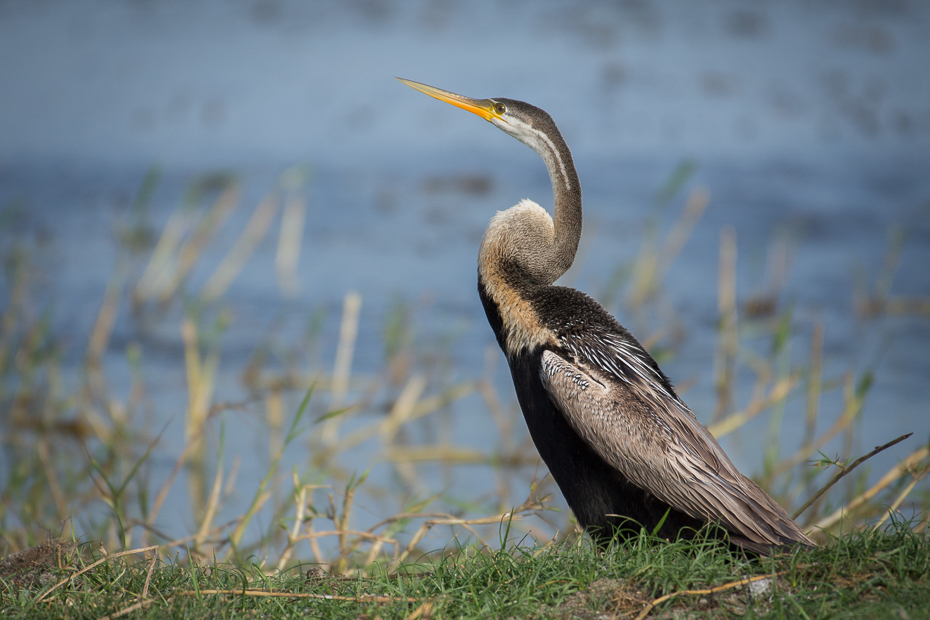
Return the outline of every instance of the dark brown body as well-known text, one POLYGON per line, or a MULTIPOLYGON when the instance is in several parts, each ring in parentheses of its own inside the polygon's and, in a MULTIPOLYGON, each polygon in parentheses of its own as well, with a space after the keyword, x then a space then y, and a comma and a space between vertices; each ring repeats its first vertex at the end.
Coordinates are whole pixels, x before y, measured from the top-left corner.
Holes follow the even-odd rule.
MULTIPOLYGON (((670 539, 696 532, 704 523, 672 507, 631 483, 624 475, 603 460, 570 426, 562 413, 554 406, 542 384, 540 373, 542 351, 547 347, 540 347, 519 354, 508 360, 517 397, 532 439, 538 451, 582 527, 601 545, 607 544, 614 535, 637 535, 642 527, 651 533, 661 521, 662 526, 657 533, 660 537, 670 539)), ((581 293, 573 289, 552 286, 536 292, 533 305, 548 315, 544 320, 548 324, 563 324, 577 318, 578 306, 575 302, 581 293)), ((503 349, 501 315, 497 306, 488 296, 479 278, 479 294, 490 325, 503 349)))
MULTIPOLYGON (((553 401, 542 379, 541 372, 543 352, 550 351, 561 357, 583 364, 572 351, 554 344, 544 344, 507 356, 517 397, 531 436, 539 453, 581 525, 600 546, 606 546, 613 537, 637 536, 642 528, 665 539, 690 538, 706 524, 707 520, 694 517, 664 501, 631 481, 617 468, 607 462, 574 430, 561 409, 553 401)), ((573 338, 611 334, 621 337, 651 367, 663 389, 676 398, 673 387, 655 362, 628 331, 596 302, 577 290, 565 287, 518 284, 520 297, 527 301, 537 315, 540 323, 553 332, 557 341, 573 338)), ((731 530, 729 536, 733 546, 765 555, 781 545, 797 543, 810 544, 780 507, 752 483, 746 480, 770 505, 757 508, 774 513, 769 516, 771 542, 752 541, 731 530)), ((500 309, 490 296, 479 275, 479 294, 489 322, 503 350, 507 352, 500 309)), ((721 522, 720 536, 728 528, 721 522)))

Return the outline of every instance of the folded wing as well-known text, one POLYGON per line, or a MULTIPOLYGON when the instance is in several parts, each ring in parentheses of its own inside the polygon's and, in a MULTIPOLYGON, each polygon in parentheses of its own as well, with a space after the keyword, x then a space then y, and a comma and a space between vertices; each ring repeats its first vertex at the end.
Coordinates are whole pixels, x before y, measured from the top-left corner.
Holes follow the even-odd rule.
POLYGON ((730 532, 733 542, 760 551, 773 546, 791 543, 813 544, 780 506, 752 481, 740 474, 714 438, 677 396, 648 354, 636 343, 614 334, 602 334, 593 342, 589 332, 584 341, 565 338, 563 355, 547 349, 542 356, 542 381, 553 403, 565 416, 571 426, 603 459, 622 473, 634 484, 675 508, 695 518, 718 523, 730 532))

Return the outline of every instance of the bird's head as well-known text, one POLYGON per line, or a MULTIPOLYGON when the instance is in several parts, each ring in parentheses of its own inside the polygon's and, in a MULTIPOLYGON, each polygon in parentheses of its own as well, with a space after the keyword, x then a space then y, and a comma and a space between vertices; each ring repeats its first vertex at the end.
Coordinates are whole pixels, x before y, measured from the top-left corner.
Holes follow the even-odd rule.
MULTIPOLYGON (((570 152, 557 127, 547 112, 524 102, 505 98, 474 99, 408 80, 396 78, 405 84, 430 96, 476 114, 527 145, 539 154, 546 164, 552 182, 555 201, 555 218, 551 217, 536 203, 522 203, 499 214, 492 222, 482 244, 481 257, 496 251, 510 258, 521 267, 526 279, 537 284, 551 284, 572 265, 581 233, 581 190, 570 152)), ((479 257, 479 265, 490 262, 479 257)))
POLYGON ((409 80, 397 78, 401 82, 425 94, 473 113, 485 119, 506 133, 516 138, 541 154, 552 147, 550 135, 559 133, 549 114, 539 108, 521 101, 503 98, 475 99, 409 80))

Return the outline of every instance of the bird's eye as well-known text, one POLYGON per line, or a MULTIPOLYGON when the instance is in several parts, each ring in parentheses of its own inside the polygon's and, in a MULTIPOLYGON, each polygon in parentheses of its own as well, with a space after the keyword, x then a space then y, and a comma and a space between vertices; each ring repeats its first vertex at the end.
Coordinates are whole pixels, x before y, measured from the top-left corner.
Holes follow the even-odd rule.
POLYGON ((495 106, 495 111, 499 114, 503 115, 506 111, 507 109, 505 105, 501 103, 496 103, 495 106))

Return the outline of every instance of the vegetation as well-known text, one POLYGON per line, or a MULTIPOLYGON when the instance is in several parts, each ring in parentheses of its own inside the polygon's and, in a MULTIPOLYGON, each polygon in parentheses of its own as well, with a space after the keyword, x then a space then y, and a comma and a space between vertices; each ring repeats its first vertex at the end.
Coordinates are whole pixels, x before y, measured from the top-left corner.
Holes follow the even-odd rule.
MULTIPOLYGON (((786 422, 807 428, 803 444, 785 454, 770 441, 758 479, 825 546, 764 559, 736 558, 710 539, 659 542, 646 534, 602 553, 591 548, 567 514, 554 509, 552 479, 534 476, 540 462, 523 433, 519 410, 496 392, 490 370, 465 382, 450 381, 440 354, 417 342, 409 304, 399 300, 384 319, 384 371, 372 377, 352 372, 362 297, 346 293, 331 371, 315 358, 324 313, 311 311, 298 339, 273 331, 257 343, 241 376, 249 398, 231 403, 219 387, 222 341, 232 318, 225 294, 279 217, 275 274, 284 297, 293 294, 306 208, 302 190, 308 175, 290 169, 244 221, 242 229, 214 267, 205 258, 242 205, 236 178, 217 174, 197 180, 159 235, 149 225, 149 204, 159 176, 152 170, 118 231, 119 255, 77 374, 69 372, 75 348, 53 329, 55 300, 38 294, 42 270, 28 239, 15 230, 16 205, 7 205, 0 219, 5 274, 0 345, 0 417, 4 446, 0 476, 0 530, 8 557, 0 565, 0 609, 5 616, 86 618, 225 616, 417 618, 440 617, 678 617, 764 616, 785 617, 930 616, 929 447, 893 440, 868 455, 854 454, 852 437, 864 411, 875 368, 830 375, 823 361, 824 326, 800 332, 778 288, 744 301, 735 292, 735 233, 722 232, 718 297, 720 312, 713 371, 718 403, 705 419, 719 438, 767 415, 773 438, 786 422), (182 445, 166 445, 164 428, 153 428, 144 359, 146 335, 180 323, 187 394, 182 445), (268 466, 252 485, 239 482, 237 460, 228 456, 228 429, 247 414, 261 418, 254 426, 267 429, 268 466), (456 445, 444 436, 451 407, 465 404, 493 420, 499 442, 483 451, 456 445), (495 479, 495 492, 467 498, 428 489, 421 478, 427 466, 449 473, 475 464, 487 468, 495 479), (125 345, 126 384, 113 381, 114 367, 104 360, 120 312, 130 312, 138 337, 125 345), (159 516, 171 501, 189 511, 185 535, 161 531, 159 516), (899 464, 871 479, 861 464, 881 449, 899 450, 899 464), (372 470, 349 465, 360 446, 378 455, 372 470), (842 436, 846 451, 828 458, 820 450, 842 436), (791 355, 804 333, 809 353, 801 364, 791 355), (211 274, 196 286, 191 275, 197 269, 211 274)), ((661 190, 638 257, 619 268, 599 296, 603 303, 643 323, 636 331, 660 361, 674 356, 679 339, 661 282, 710 199, 705 189, 691 190, 678 216, 668 217, 690 177, 690 164, 684 164, 661 190)), ((904 242, 896 240, 875 285, 859 289, 857 308, 866 319, 888 312, 924 313, 927 302, 891 297, 889 284, 904 242)))
POLYGON ((757 560, 733 557, 718 543, 708 540, 667 543, 646 536, 616 546, 601 554, 581 539, 551 545, 489 549, 469 546, 393 570, 379 563, 346 576, 336 576, 313 566, 297 565, 290 570, 269 573, 257 565, 161 560, 149 550, 150 560, 127 561, 126 557, 81 557, 46 575, 40 586, 29 589, 5 585, 2 603, 5 615, 35 618, 96 618, 137 617, 170 618, 249 616, 335 618, 525 618, 677 617, 684 612, 695 618, 748 617, 797 618, 930 617, 930 542, 906 523, 895 522, 888 530, 850 533, 817 549, 757 560))

